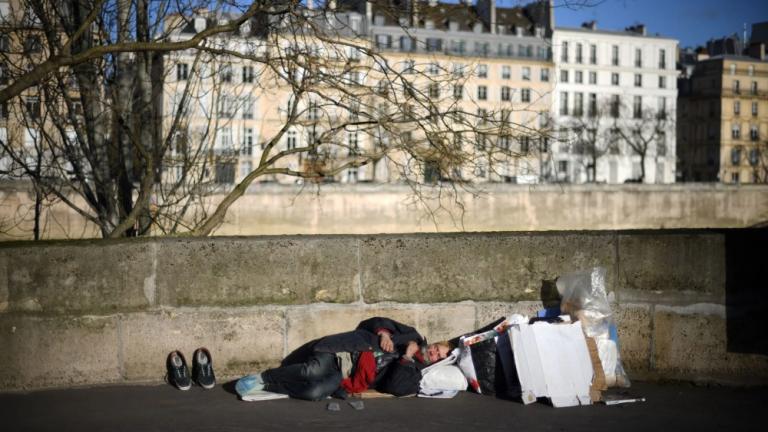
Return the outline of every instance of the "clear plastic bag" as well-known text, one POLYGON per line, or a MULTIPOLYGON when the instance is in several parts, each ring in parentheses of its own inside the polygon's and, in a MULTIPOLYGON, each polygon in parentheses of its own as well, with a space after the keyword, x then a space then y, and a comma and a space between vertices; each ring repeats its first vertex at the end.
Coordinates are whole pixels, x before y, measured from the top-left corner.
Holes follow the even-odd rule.
POLYGON ((574 320, 579 320, 586 335, 595 339, 608 386, 629 387, 630 383, 629 379, 623 368, 620 357, 618 336, 606 290, 605 277, 605 269, 601 267, 596 267, 589 270, 567 274, 558 278, 556 283, 558 291, 561 297, 561 313, 570 315, 574 320))

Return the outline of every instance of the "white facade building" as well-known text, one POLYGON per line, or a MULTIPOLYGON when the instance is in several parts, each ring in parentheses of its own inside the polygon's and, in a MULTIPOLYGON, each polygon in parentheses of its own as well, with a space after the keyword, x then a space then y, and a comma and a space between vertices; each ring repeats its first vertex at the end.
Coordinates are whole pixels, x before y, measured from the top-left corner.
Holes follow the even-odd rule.
POLYGON ((674 39, 645 35, 645 26, 638 26, 622 31, 597 30, 592 23, 579 28, 555 28, 552 40, 556 74, 552 109, 560 140, 554 145, 553 170, 557 180, 577 183, 589 181, 616 183, 639 179, 641 172, 641 156, 622 139, 621 130, 631 137, 632 128, 641 125, 654 138, 648 143, 645 155, 645 183, 673 183, 675 179, 675 127, 674 123, 677 94, 676 50, 678 42, 674 39), (596 169, 590 168, 596 160, 596 169))

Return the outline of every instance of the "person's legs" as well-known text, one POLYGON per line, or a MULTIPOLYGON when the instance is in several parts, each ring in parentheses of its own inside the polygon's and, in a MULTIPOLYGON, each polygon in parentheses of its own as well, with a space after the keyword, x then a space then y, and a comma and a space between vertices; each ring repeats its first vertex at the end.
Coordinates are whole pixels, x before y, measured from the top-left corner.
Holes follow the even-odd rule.
POLYGON ((261 374, 264 384, 264 389, 273 392, 287 394, 291 397, 308 400, 320 400, 332 394, 340 385, 342 377, 337 365, 335 355, 330 353, 317 353, 303 362, 268 370, 261 374))

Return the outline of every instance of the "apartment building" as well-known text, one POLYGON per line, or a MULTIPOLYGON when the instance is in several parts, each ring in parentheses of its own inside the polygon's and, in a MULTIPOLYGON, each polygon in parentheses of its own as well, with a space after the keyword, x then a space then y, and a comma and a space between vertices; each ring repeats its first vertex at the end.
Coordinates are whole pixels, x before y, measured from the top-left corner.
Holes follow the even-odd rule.
POLYGON ((678 137, 681 172, 683 181, 717 181, 725 183, 763 183, 767 181, 766 172, 766 143, 768 139, 768 61, 741 55, 720 55, 712 57, 702 53, 693 66, 691 75, 681 79, 681 91, 678 108, 678 137))
MULTIPOLYGON (((538 182, 549 153, 550 110, 554 68, 549 42, 551 13, 547 2, 537 2, 525 7, 507 8, 497 7, 494 1, 480 1, 475 4, 450 4, 431 1, 379 2, 349 0, 336 2, 332 7, 333 20, 356 46, 371 47, 389 65, 430 98, 433 103, 466 114, 456 125, 472 123, 471 132, 463 133, 459 127, 453 128, 453 144, 476 154, 471 163, 450 167, 451 180, 474 181, 538 182), (491 156, 488 148, 502 149, 491 156)), ((166 127, 179 126, 179 143, 171 153, 171 160, 185 142, 202 142, 212 156, 206 167, 208 177, 222 184, 241 180, 258 164, 265 143, 281 129, 292 104, 293 91, 272 74, 246 58, 220 56, 195 63, 194 54, 183 52, 166 56, 166 127), (178 110, 185 93, 195 101, 192 107, 178 110)), ((334 120, 348 120, 355 110, 386 110, 369 94, 354 100, 343 100, 334 108, 308 97, 297 102, 304 116, 284 133, 278 145, 281 150, 300 148, 332 128, 334 120)), ((382 91, 406 91, 377 79, 377 64, 354 47, 328 46, 314 40, 314 49, 333 61, 339 60, 347 66, 343 73, 352 88, 359 87, 382 91)), ((337 182, 398 181, 409 175, 407 161, 388 158, 338 172, 332 179, 337 182)), ((330 155, 331 159, 342 158, 386 145, 389 138, 361 128, 347 127, 330 138, 349 151, 330 155)), ((274 48, 275 39, 267 42, 257 19, 226 37, 227 48, 258 56, 274 48)), ((198 17, 188 18, 171 33, 175 41, 189 38, 200 31, 232 17, 204 11, 198 17)), ((447 167, 413 169, 428 181, 442 180, 436 175, 447 167)), ((307 168, 306 156, 300 153, 285 167, 296 171, 307 168)), ((168 175, 183 175, 183 166, 169 163, 168 175)), ((284 176, 262 176, 258 181, 296 181, 284 176)), ((420 139, 416 132, 404 129, 398 139, 420 139)))
POLYGON ((554 148, 554 170, 559 181, 621 183, 641 179, 647 183, 671 183, 675 181, 675 133, 674 114, 676 107, 677 91, 675 62, 677 46, 677 40, 648 34, 644 25, 630 27, 623 31, 600 30, 592 21, 579 28, 556 27, 552 37, 555 66, 555 85, 552 108, 559 139, 554 148))

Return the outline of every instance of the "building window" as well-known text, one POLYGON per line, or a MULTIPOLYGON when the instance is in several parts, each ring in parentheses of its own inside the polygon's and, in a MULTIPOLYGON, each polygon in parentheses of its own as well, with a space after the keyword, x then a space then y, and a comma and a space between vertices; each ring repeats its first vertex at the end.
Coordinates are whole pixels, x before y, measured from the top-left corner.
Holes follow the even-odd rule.
POLYGON ((753 100, 752 104, 752 108, 751 111, 753 116, 757 116, 758 114, 758 102, 754 102, 753 100))
POLYGON ((568 42, 562 42, 561 60, 564 64, 568 62, 568 42))
POLYGON ((619 66, 619 46, 613 44, 612 49, 612 65, 615 66, 619 66))
POLYGON ((642 66, 642 50, 639 48, 638 47, 635 51, 635 67, 641 68, 642 66))
POLYGON ((392 37, 393 36, 389 35, 380 34, 375 36, 376 43, 376 47, 380 49, 391 49, 392 47, 392 37))
POLYGON ((659 52, 659 69, 666 69, 666 50, 664 49, 660 49, 659 52))
POLYGON ((739 166, 741 161, 741 148, 737 147, 731 150, 731 162, 733 166, 739 166))
POLYGON ((348 133, 347 137, 348 147, 348 156, 356 156, 360 154, 359 144, 358 139, 358 135, 357 131, 353 131, 348 133))
POLYGON ((459 100, 463 99, 463 85, 457 84, 453 86, 453 95, 454 99, 459 100))
POLYGON ((568 169, 568 161, 564 160, 560 160, 562 161, 558 161, 558 173, 560 174, 567 175, 568 169))
POLYGON ((590 64, 594 64, 593 65, 597 64, 597 49, 596 45, 592 44, 591 46, 590 44, 590 64))
POLYGON ((501 89, 501 100, 504 101, 510 101, 510 87, 506 86, 502 86, 501 89))
POLYGON ((42 45, 40 37, 35 35, 27 36, 24 41, 24 53, 38 53, 42 51, 42 45))
POLYGON ((232 81, 232 69, 231 65, 227 64, 221 66, 220 73, 221 81, 225 83, 231 83, 232 81))
POLYGON ((581 71, 575 71, 575 78, 574 82, 578 84, 582 84, 583 82, 583 72, 581 71))
POLYGON ((523 67, 522 70, 522 80, 526 81, 530 81, 531 79, 531 71, 530 67, 523 67))
POLYGON ((487 88, 488 87, 480 85, 482 86, 478 86, 478 99, 481 100, 487 100, 487 88))
POLYGON ((530 102, 531 100, 531 90, 528 88, 523 88, 521 91, 521 101, 524 102, 530 102))
POLYGON ((583 113, 583 93, 579 92, 575 92, 577 93, 574 93, 574 104, 573 115, 578 117, 582 115, 583 113))
POLYGON ((189 77, 189 65, 185 63, 180 63, 176 65, 177 73, 177 80, 180 81, 187 80, 189 77))
POLYGON ((566 70, 561 70, 561 71, 560 81, 563 83, 568 83, 568 71, 566 70))
POLYGON ((659 133, 658 131, 656 142, 657 140, 657 155, 660 156, 666 156, 667 154, 666 136, 665 132, 661 131, 659 133))
POLYGON ((753 95, 757 95, 758 91, 758 84, 756 81, 752 81, 751 84, 751 94, 753 95))
POLYGON ((733 111, 734 115, 739 115, 740 113, 740 101, 734 101, 733 106, 733 111))
POLYGON ((618 118, 620 113, 620 96, 618 95, 612 95, 611 98, 610 111, 611 117, 616 118, 618 118))
POLYGON ((733 172, 735 173, 731 173, 731 182, 734 183, 739 183, 740 181, 740 174, 737 172, 733 172))
POLYGON ((576 63, 580 64, 583 62, 582 53, 582 45, 581 43, 577 43, 576 46, 576 52, 575 59, 576 63))
POLYGON ((560 97, 560 114, 563 115, 568 115, 568 93, 566 92, 561 92, 560 97))
POLYGON ((442 51, 442 39, 438 38, 427 38, 426 41, 426 50, 429 52, 437 52, 442 51))
POLYGON ((41 111, 40 98, 36 96, 30 96, 25 98, 25 105, 26 113, 30 119, 38 119, 41 115, 41 111))
POLYGON ((666 109, 666 98, 661 96, 658 100, 657 114, 657 118, 661 120, 666 120, 667 116, 666 109))
POLYGON ((664 76, 659 76, 659 88, 663 89, 666 88, 666 77, 664 76))
POLYGON ((522 136, 520 139, 520 150, 521 154, 526 154, 529 152, 530 148, 530 137, 528 136, 522 136))
POLYGON ((739 80, 734 80, 733 83, 733 92, 736 94, 740 94, 740 84, 739 80))
POLYGON ((245 83, 253 83, 254 79, 254 70, 253 66, 243 66, 242 69, 242 82, 245 83))
POLYGON ((479 64, 477 70, 478 78, 487 78, 488 74, 488 66, 485 64, 479 64))
POLYGON ((640 96, 634 96, 633 103, 633 118, 638 119, 642 118, 642 97, 640 96))
POLYGON ((550 72, 548 68, 542 68, 540 74, 540 80, 543 82, 548 82, 549 80, 549 72, 550 72))
POLYGON ((507 65, 503 65, 505 66, 502 66, 501 74, 501 78, 504 79, 510 79, 511 77, 511 67, 507 65))
POLYGON ((245 128, 244 131, 243 145, 241 149, 241 154, 245 156, 251 156, 253 153, 253 128, 245 128))
POLYGON ((415 61, 413 60, 405 60, 401 65, 401 69, 403 74, 414 74, 415 72, 415 61))
POLYGON ((499 145, 503 150, 508 151, 510 148, 511 143, 511 139, 510 136, 505 135, 499 137, 499 145))
POLYGON ((634 77, 634 83, 635 87, 642 87, 642 75, 640 74, 635 74, 634 77))
POLYGON ((760 156, 760 153, 758 149, 751 149, 749 155, 749 161, 750 165, 754 166, 758 165, 760 156))
POLYGON ((617 73, 612 73, 611 76, 611 84, 615 86, 619 86, 619 74, 617 73))
POLYGON ((597 116, 597 103, 596 94, 594 93, 590 93, 589 95, 588 106, 588 116, 593 117, 597 116))
POLYGON ((287 132, 286 143, 286 149, 288 150, 292 150, 296 148, 297 146, 297 142, 296 133, 294 130, 290 130, 287 132))
POLYGON ((243 98, 242 117, 244 119, 253 119, 254 115, 254 101, 250 95, 243 98))
POLYGON ((592 71, 590 72, 589 73, 589 84, 591 84, 593 85, 597 84, 597 72, 592 71))
POLYGON ((409 36, 401 36, 400 39, 400 51, 403 52, 409 52, 415 50, 415 44, 413 38, 409 36))
POLYGON ((440 96, 440 91, 439 84, 435 83, 433 83, 428 85, 428 93, 430 98, 435 99, 439 98, 440 96))
POLYGON ((733 124, 732 127, 732 139, 740 139, 740 131, 741 129, 739 124, 733 124))
POLYGON ((750 128, 750 139, 753 141, 758 141, 759 139, 759 130, 757 125, 752 125, 750 128))

